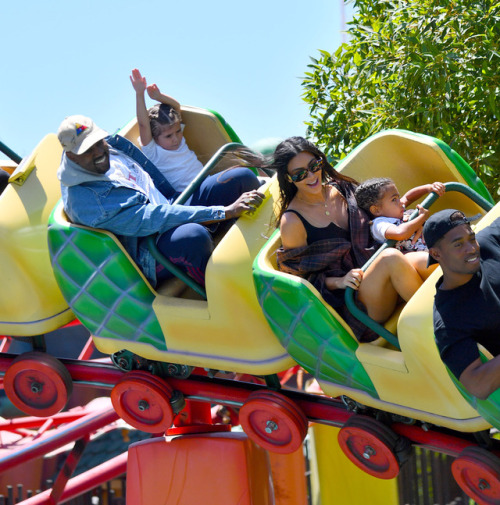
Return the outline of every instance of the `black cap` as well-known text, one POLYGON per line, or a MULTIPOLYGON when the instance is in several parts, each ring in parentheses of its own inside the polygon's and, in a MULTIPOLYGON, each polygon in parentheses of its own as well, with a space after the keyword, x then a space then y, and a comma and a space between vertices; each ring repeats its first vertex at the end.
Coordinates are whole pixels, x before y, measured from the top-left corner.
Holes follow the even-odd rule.
MULTIPOLYGON (((425 222, 423 229, 423 234, 426 245, 429 249, 435 245, 437 241, 443 237, 447 232, 460 225, 465 224, 469 224, 481 217, 481 213, 468 218, 461 211, 454 209, 447 209, 435 213, 425 222)), ((437 262, 429 253, 428 266, 437 262)))

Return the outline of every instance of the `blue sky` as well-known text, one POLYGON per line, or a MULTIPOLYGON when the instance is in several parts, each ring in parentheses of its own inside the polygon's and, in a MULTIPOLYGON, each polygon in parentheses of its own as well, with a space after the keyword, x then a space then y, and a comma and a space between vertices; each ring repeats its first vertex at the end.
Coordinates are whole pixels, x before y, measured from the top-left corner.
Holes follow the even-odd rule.
POLYGON ((312 56, 317 58, 319 49, 333 51, 340 45, 343 15, 349 18, 350 6, 344 7, 342 0, 255 0, 250 2, 189 0, 185 1, 146 0, 142 2, 125 0, 72 2, 68 1, 10 0, 2 5, 0 24, 2 35, 2 76, 0 80, 0 140, 24 158, 47 133, 55 132, 63 118, 74 113, 92 117, 102 128, 112 132, 125 125, 135 114, 135 97, 129 78, 131 68, 139 68, 150 84, 156 82, 161 90, 185 104, 216 110, 227 120, 245 144, 251 145, 263 138, 304 134, 308 108, 301 98, 301 81, 312 56))

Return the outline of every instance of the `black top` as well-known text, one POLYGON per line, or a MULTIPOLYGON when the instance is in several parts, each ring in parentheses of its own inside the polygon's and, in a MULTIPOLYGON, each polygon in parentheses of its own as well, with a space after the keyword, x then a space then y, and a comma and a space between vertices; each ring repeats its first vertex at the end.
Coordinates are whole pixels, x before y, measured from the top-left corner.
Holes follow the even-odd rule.
POLYGON ((480 357, 477 345, 479 343, 495 356, 500 354, 500 218, 494 221, 491 225, 477 234, 477 239, 480 246, 480 258, 481 268, 468 283, 451 290, 443 290, 439 289, 443 279, 442 276, 436 285, 437 289, 434 304, 434 329, 436 340, 442 359, 455 376, 459 378, 462 372, 475 360, 480 357))
POLYGON ((336 238, 342 238, 350 241, 350 233, 332 222, 327 227, 316 227, 309 223, 299 212, 291 209, 284 212, 286 213, 290 212, 297 215, 302 222, 305 228, 307 236, 307 245, 311 245, 312 243, 327 239, 336 238))

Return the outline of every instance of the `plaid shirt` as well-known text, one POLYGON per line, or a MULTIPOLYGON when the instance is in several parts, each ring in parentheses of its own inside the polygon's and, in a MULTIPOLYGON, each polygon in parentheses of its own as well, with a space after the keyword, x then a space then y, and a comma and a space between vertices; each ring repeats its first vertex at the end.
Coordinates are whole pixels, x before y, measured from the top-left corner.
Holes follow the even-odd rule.
POLYGON ((369 226, 369 219, 365 212, 358 207, 354 195, 354 186, 350 183, 341 181, 335 184, 347 202, 349 223, 350 241, 343 238, 334 237, 316 242, 299 248, 285 250, 281 248, 276 251, 278 268, 282 271, 305 278, 315 286, 326 301, 342 315, 360 341, 367 341, 374 340, 377 336, 350 313, 345 306, 345 289, 329 290, 326 286, 326 277, 341 277, 347 274, 352 268, 361 268, 376 251, 377 245, 371 237, 369 226))

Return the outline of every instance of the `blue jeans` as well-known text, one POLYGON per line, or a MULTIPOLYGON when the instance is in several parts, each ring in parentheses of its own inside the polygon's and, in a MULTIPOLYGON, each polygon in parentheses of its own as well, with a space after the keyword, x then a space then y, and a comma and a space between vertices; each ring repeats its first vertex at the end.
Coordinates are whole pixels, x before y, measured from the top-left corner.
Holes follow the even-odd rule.
MULTIPOLYGON (((208 226, 209 228, 197 223, 187 223, 161 234, 158 239, 157 245, 161 253, 176 265, 183 269, 201 285, 205 286, 205 272, 206 266, 214 247, 213 239, 211 234, 217 227, 208 226)), ((259 180, 250 169, 242 167, 235 167, 207 177, 196 192, 187 200, 186 205, 198 206, 207 206, 220 205, 227 206, 235 202, 242 193, 256 189, 260 186, 259 180)), ((157 278, 159 282, 173 276, 170 272, 161 265, 157 265, 157 278)))

